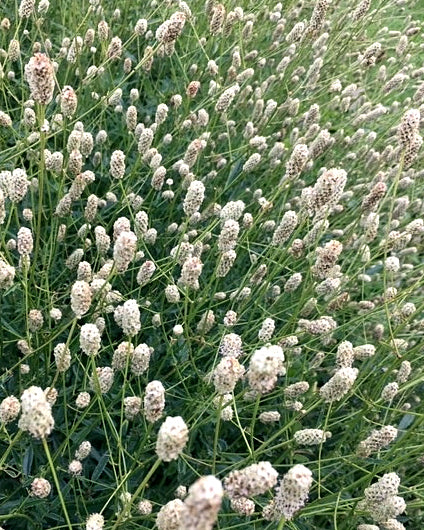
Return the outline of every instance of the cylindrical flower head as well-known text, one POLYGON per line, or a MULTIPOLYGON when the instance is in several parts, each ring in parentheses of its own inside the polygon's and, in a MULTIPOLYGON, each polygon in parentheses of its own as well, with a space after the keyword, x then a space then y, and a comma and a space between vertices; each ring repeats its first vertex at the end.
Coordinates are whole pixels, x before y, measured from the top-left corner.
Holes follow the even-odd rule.
POLYGON ((278 473, 268 461, 262 461, 257 464, 253 464, 241 470, 232 471, 224 480, 224 485, 225 491, 230 498, 250 497, 262 494, 274 487, 277 482, 278 473))
POLYGON ((54 426, 54 420, 51 411, 51 407, 47 400, 45 393, 40 387, 32 386, 23 392, 21 399, 22 413, 18 425, 21 430, 29 432, 34 438, 45 438, 50 434, 54 426))
POLYGON ((44 320, 43 315, 39 309, 31 309, 31 310, 28 314, 28 324, 29 330, 33 332, 34 333, 39 330, 43 327, 44 320))
POLYGON ((275 323, 274 319, 270 318, 266 318, 262 324, 261 328, 258 333, 258 339, 264 342, 269 342, 274 332, 275 328, 275 323))
POLYGON ((407 148, 413 141, 415 137, 418 132, 420 121, 420 111, 417 109, 410 109, 403 115, 401 123, 398 128, 398 139, 400 147, 403 149, 407 148))
POLYGON ((333 377, 320 389, 320 395, 324 400, 326 402, 338 401, 344 397, 351 389, 358 375, 358 369, 349 367, 347 367, 338 369, 333 377))
POLYGON ((134 346, 130 342, 124 341, 118 345, 114 352, 112 360, 112 368, 118 371, 122 371, 126 369, 128 361, 132 356, 134 350, 134 346))
POLYGON ((276 517, 283 517, 287 520, 291 520, 296 513, 306 504, 308 497, 310 488, 312 484, 312 472, 305 466, 298 464, 291 468, 284 476, 276 490, 275 504, 274 508, 276 517))
POLYGON ((314 35, 316 35, 321 29, 324 23, 325 18, 326 14, 330 1, 328 0, 317 0, 308 26, 308 31, 314 35))
POLYGON ((203 268, 203 264, 198 257, 190 257, 184 261, 182 268, 180 280, 181 284, 194 290, 198 290, 200 287, 198 279, 201 273, 203 268))
POLYGON ((184 503, 179 499, 174 499, 163 506, 158 513, 156 520, 156 525, 159 530, 180 530, 183 511, 185 510, 184 503))
POLYGON ((167 417, 163 424, 161 426, 158 435, 156 446, 156 452, 159 458, 164 461, 167 462, 177 459, 183 450, 188 440, 188 428, 181 416, 175 417, 167 417))
POLYGON ((308 148, 306 144, 297 144, 294 148, 292 153, 286 165, 286 178, 290 180, 295 179, 301 172, 305 165, 307 161, 309 156, 309 152, 308 148))
POLYGON ((91 399, 90 393, 86 392, 82 392, 78 394, 78 395, 75 402, 77 407, 77 408, 82 409, 86 408, 90 403, 91 399))
POLYGON ((249 158, 244 164, 243 167, 243 172, 244 170, 247 174, 248 173, 254 170, 260 162, 262 156, 258 153, 253 153, 249 158))
POLYGON ((17 168, 13 170, 10 180, 6 181, 6 190, 8 197, 11 202, 17 203, 23 200, 27 193, 29 184, 29 183, 25 169, 17 168))
POLYGON ((15 268, 11 266, 2 259, 0 257, 0 289, 6 289, 13 285, 13 281, 15 276, 15 268))
POLYGON ((237 256, 236 252, 233 249, 228 251, 224 252, 220 255, 219 261, 217 266, 216 275, 218 277, 225 277, 228 273, 232 267, 234 263, 237 256))
POLYGON ((361 441, 357 449, 357 455, 361 457, 368 457, 371 453, 376 452, 390 444, 397 437, 398 431, 395 427, 389 425, 383 427, 379 430, 373 430, 369 436, 365 440, 361 441))
POLYGON ((83 351, 88 355, 96 355, 100 349, 101 343, 101 336, 99 330, 95 324, 88 323, 82 326, 80 332, 80 346, 83 351))
POLYGON ((52 100, 55 85, 54 76, 54 71, 52 63, 46 55, 41 53, 36 53, 30 60, 25 67, 25 78, 29 85, 31 92, 31 98, 36 102, 43 105, 47 105, 52 100))
POLYGON ((276 345, 264 346, 254 352, 251 358, 247 375, 250 388, 262 394, 265 394, 272 391, 277 383, 277 379, 279 375, 284 375, 285 371, 284 364, 284 354, 282 348, 276 345))
POLYGON ((202 204, 204 199, 205 185, 200 181, 194 180, 190 185, 183 203, 183 209, 186 215, 190 216, 197 212, 202 204))
POLYGON ((175 12, 171 17, 158 27, 155 35, 157 40, 165 44, 174 42, 181 33, 184 27, 186 19, 185 13, 181 12, 175 12))
POLYGON ((296 227, 298 223, 298 217, 295 211, 290 211, 286 211, 280 223, 275 230, 273 234, 272 241, 272 245, 277 246, 282 245, 291 235, 296 227))
MULTIPOLYGON (((229 333, 222 338, 219 348, 219 352, 222 356, 226 357, 230 357, 237 358, 241 356, 243 352, 242 345, 242 340, 240 336, 234 333, 229 333)), ((229 318, 231 318, 231 314, 229 318)))
POLYGON ((141 155, 144 155, 150 148, 153 141, 154 135, 154 131, 150 128, 145 128, 141 133, 139 138, 138 145, 138 150, 141 155))
POLYGON ((168 107, 166 104, 160 103, 162 104, 159 104, 156 110, 155 119, 155 123, 158 125, 162 124, 166 119, 168 114, 168 107))
POLYGON ((28 256, 32 253, 33 247, 33 238, 31 230, 25 227, 21 227, 17 234, 17 247, 18 253, 22 256, 28 256))
POLYGON ((90 455, 92 447, 90 442, 88 441, 83 441, 80 445, 75 453, 75 459, 82 461, 90 455))
POLYGON ((73 88, 67 85, 62 89, 60 102, 61 106, 61 110, 62 114, 66 117, 72 117, 75 113, 77 106, 78 101, 77 96, 73 88))
POLYGON ((1 401, 0 406, 0 422, 7 424, 17 418, 21 409, 21 406, 19 401, 16 397, 12 396, 8 396, 1 401))
POLYGON ((114 260, 117 271, 121 273, 126 271, 129 265, 134 258, 137 245, 137 236, 131 231, 125 231, 121 232, 117 238, 114 246, 113 255, 114 260))
POLYGON ((400 483, 400 478, 395 472, 385 474, 376 482, 364 490, 364 494, 366 499, 371 502, 379 502, 383 501, 389 497, 397 494, 400 483))
POLYGON ((32 13, 34 12, 35 8, 35 0, 21 0, 18 11, 19 17, 24 18, 29 18, 32 13))
POLYGON ((141 515, 149 515, 152 513, 153 509, 152 503, 148 500, 141 500, 137 505, 137 512, 141 515))
POLYGON ((294 435, 294 439, 297 444, 306 446, 319 445, 327 440, 326 439, 331 437, 331 432, 325 432, 320 429, 304 429, 297 431, 294 435))
POLYGON ((76 281, 73 285, 71 291, 71 307, 76 316, 77 319, 80 319, 89 309, 91 304, 92 298, 92 294, 91 289, 89 285, 86 281, 76 281))
POLYGON ((224 223, 218 238, 218 247, 220 251, 224 252, 232 250, 236 247, 240 227, 238 222, 232 219, 227 219, 224 223))
POLYGON ((189 144, 185 153, 183 161, 189 168, 193 167, 196 162, 199 152, 206 146, 206 142, 199 139, 195 139, 189 144))
POLYGON ((224 357, 219 363, 213 372, 213 380, 216 391, 220 394, 229 393, 233 391, 238 380, 244 375, 245 369, 238 361, 235 357, 224 357))
POLYGON ((398 372, 396 376, 397 382, 400 384, 405 383, 408 379, 410 375, 412 370, 411 365, 409 361, 402 361, 398 372))
POLYGON ((56 345, 53 351, 54 358, 56 363, 56 367, 59 372, 66 372, 71 365, 71 353, 69 349, 64 342, 60 342, 60 343, 56 345))
POLYGON ((107 50, 107 57, 112 60, 115 60, 120 58, 122 54, 122 42, 120 38, 116 36, 112 38, 107 50))
POLYGON ((145 344, 139 344, 134 350, 131 359, 131 371, 134 375, 139 376, 143 374, 149 368, 149 364, 151 355, 151 351, 149 347, 145 344))
POLYGON ((96 375, 93 374, 90 378, 89 382, 90 388, 94 391, 99 391, 102 395, 108 392, 112 386, 114 381, 114 372, 112 368, 107 366, 108 367, 96 367, 96 375))
POLYGON ((390 401, 394 399, 399 390, 399 386, 397 382, 392 382, 390 383, 386 384, 381 393, 381 397, 383 401, 390 401))
POLYGON ((261 423, 268 424, 269 424, 280 421, 281 415, 278 411, 266 411, 259 414, 258 418, 261 423))
POLYGON ((318 247, 316 250, 316 261, 312 269, 312 274, 321 280, 325 279, 330 276, 333 270, 337 260, 341 253, 343 249, 343 244, 336 240, 331 240, 324 245, 324 247, 318 247))
POLYGON ((187 497, 184 502, 184 509, 182 513, 182 523, 181 528, 188 530, 211 530, 215 524, 219 510, 221 506, 223 495, 223 490, 220 479, 210 475, 199 478, 195 483, 190 486, 187 497))
POLYGON ((247 517, 253 515, 255 511, 255 503, 251 500, 244 497, 237 498, 231 499, 230 504, 232 510, 239 514, 247 517))
POLYGON ((358 5, 353 14, 353 20, 357 21, 361 19, 367 12, 370 6, 371 2, 371 0, 362 0, 358 5))
POLYGON ((117 150, 112 153, 110 161, 110 173, 113 178, 120 179, 124 178, 125 170, 125 154, 121 150, 117 150))
POLYGON ((355 352, 352 343, 348 341, 344 341, 339 344, 337 351, 336 358, 336 363, 339 368, 346 367, 351 367, 354 361, 355 357, 355 352))
POLYGON ((96 513, 89 516, 86 522, 85 530, 102 530, 104 526, 104 517, 100 514, 96 513))
POLYGON ((215 111, 222 113, 227 111, 230 106, 236 95, 240 90, 240 86, 236 82, 236 84, 230 87, 224 91, 218 99, 215 107, 215 111))
POLYGON ((138 304, 136 300, 127 300, 124 304, 119 306, 115 309, 114 316, 116 322, 122 329, 125 334, 131 337, 136 335, 140 331, 141 327, 140 316, 140 312, 138 304))
POLYGON ((209 28, 212 35, 216 35, 221 32, 224 23, 226 12, 224 5, 220 3, 215 5, 212 10, 209 28))
POLYGON ((141 398, 134 396, 129 396, 124 399, 124 411, 126 419, 131 420, 133 420, 140 412, 142 404, 142 402, 141 398))
POLYGON ((328 209, 336 205, 342 196, 347 180, 347 173, 343 169, 331 168, 319 176, 313 188, 307 188, 302 191, 302 199, 310 212, 312 214, 322 209, 328 209))
POLYGON ((12 120, 10 116, 6 113, 2 111, 0 111, 0 126, 5 127, 10 127, 12 124, 12 120))
POLYGON ((146 387, 144 401, 144 413, 148 421, 154 423, 162 417, 165 405, 165 389, 160 381, 151 381, 146 387))

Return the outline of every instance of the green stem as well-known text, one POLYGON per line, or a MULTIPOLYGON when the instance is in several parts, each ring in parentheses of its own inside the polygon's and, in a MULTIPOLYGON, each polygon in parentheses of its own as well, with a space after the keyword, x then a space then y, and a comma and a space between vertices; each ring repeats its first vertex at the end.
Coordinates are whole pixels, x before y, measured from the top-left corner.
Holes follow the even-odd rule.
POLYGON ((19 430, 15 435, 15 436, 11 442, 9 442, 9 444, 0 461, 0 471, 4 470, 3 466, 13 447, 17 441, 18 441, 22 434, 22 430, 19 430))
POLYGON ((322 450, 323 444, 325 440, 325 432, 327 431, 328 423, 332 407, 332 403, 331 401, 327 411, 325 422, 323 430, 324 432, 324 436, 321 442, 319 447, 318 462, 318 498, 321 498, 321 460, 322 450))
POLYGON ((152 476, 159 466, 161 464, 162 460, 158 458, 154 463, 149 471, 145 477, 132 496, 131 502, 128 504, 127 510, 123 510, 116 521, 111 530, 115 530, 119 525, 130 508, 132 504, 145 487, 152 476))
POLYGON ((284 528, 285 524, 285 518, 282 518, 279 523, 277 529, 278 530, 282 530, 284 528))
MULTIPOLYGON (((77 323, 77 319, 75 318, 72 323, 70 331, 68 338, 66 342, 66 348, 69 347, 70 342, 77 323)), ((54 388, 58 378, 60 372, 56 368, 56 371, 52 382, 50 386, 50 389, 46 397, 48 397, 50 393, 54 388)))
POLYGON ((221 419, 221 415, 223 400, 223 396, 221 395, 219 399, 218 407, 217 412, 217 423, 216 421, 214 440, 213 453, 212 474, 215 475, 216 469, 216 460, 218 443, 220 427, 221 419))
POLYGON ((47 442, 44 437, 42 440, 43 445, 49 464, 54 480, 64 514, 67 525, 70 530, 72 530, 72 525, 70 521, 69 517, 64 500, 61 489, 56 472, 49 448, 47 442))
POLYGON ((254 431, 256 420, 257 415, 259 408, 261 396, 259 394, 256 400, 255 405, 252 417, 250 429, 250 438, 252 454, 254 454, 254 431))
POLYGON ((43 210, 43 195, 44 191, 45 169, 45 156, 44 151, 45 147, 46 133, 43 131, 45 115, 45 105, 39 105, 38 111, 39 115, 40 139, 40 162, 39 167, 38 190, 38 204, 36 236, 33 267, 33 273, 37 266, 37 260, 40 246, 41 230, 43 210))

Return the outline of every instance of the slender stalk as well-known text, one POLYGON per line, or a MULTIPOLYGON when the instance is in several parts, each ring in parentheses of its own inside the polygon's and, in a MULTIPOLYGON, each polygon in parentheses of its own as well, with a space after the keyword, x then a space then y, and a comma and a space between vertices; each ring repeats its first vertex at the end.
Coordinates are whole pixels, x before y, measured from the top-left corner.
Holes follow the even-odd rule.
POLYGON ((43 438, 42 441, 45 453, 48 460, 49 464, 54 480, 59 497, 61 503, 65 518, 68 528, 72 530, 72 525, 70 521, 66 506, 64 500, 59 482, 54 464, 51 455, 47 442, 45 438, 43 438))
POLYGON ((0 471, 4 470, 3 466, 6 461, 8 456, 16 442, 21 438, 22 432, 20 429, 15 435, 15 436, 12 441, 10 441, 8 446, 0 460, 0 471))
POLYGON ((279 523, 277 529, 278 530, 282 530, 284 528, 286 520, 284 519, 286 518, 282 518, 279 523))
POLYGON ((223 402, 223 396, 221 395, 219 399, 219 401, 217 409, 217 419, 215 429, 213 452, 212 474, 215 474, 216 470, 216 460, 218 443, 220 427, 221 419, 221 414, 223 402))
POLYGON ((40 245, 43 210, 43 201, 45 174, 45 152, 44 154, 46 139, 46 134, 43 130, 45 115, 45 105, 38 105, 38 116, 40 131, 40 157, 38 179, 38 207, 36 229, 36 237, 33 264, 33 274, 37 266, 37 262, 40 245))
MULTIPOLYGON (((72 337, 74 331, 77 323, 77 319, 75 318, 72 323, 69 335, 68 336, 66 343, 66 347, 69 347, 72 337)), ((50 388, 47 394, 47 398, 52 390, 53 390, 58 378, 59 374, 59 370, 56 370, 53 380, 50 386, 50 388)))
POLYGON ((119 525, 135 500, 143 490, 152 476, 159 466, 161 464, 162 460, 158 458, 154 463, 145 477, 136 490, 132 497, 131 501, 127 507, 127 510, 123 510, 118 517, 116 521, 111 530, 115 530, 119 525))
POLYGON ((254 454, 254 431, 256 420, 257 415, 259 408, 261 396, 259 395, 256 399, 250 427, 250 439, 252 454, 254 454))
MULTIPOLYGON (((318 498, 321 498, 321 457, 323 444, 325 440, 324 437, 321 441, 319 448, 318 461, 318 498)), ((331 411, 332 407, 332 403, 330 403, 327 412, 325 420, 324 428, 323 429, 324 433, 326 432, 331 411)))

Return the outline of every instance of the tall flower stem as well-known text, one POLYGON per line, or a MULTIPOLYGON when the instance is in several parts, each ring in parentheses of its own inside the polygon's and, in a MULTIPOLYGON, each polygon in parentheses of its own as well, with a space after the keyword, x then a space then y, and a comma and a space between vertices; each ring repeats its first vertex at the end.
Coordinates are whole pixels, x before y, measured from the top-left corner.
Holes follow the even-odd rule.
POLYGON ((40 156, 38 178, 38 204, 35 240, 35 246, 33 262, 33 269, 32 280, 36 267, 37 269, 37 261, 40 247, 43 210, 43 199, 45 179, 45 154, 46 134, 43 129, 44 128, 45 112, 45 105, 39 104, 38 107, 38 118, 40 133, 40 156))
POLYGON ((44 449, 54 480, 58 494, 68 528, 72 530, 72 526, 67 510, 66 505, 64 500, 59 482, 55 468, 51 455, 47 442, 45 438, 43 438, 42 441, 44 449))
MULTIPOLYGON (((127 508, 130 509, 133 502, 143 490, 146 486, 148 482, 161 463, 162 461, 159 457, 154 463, 145 477, 138 487, 135 492, 132 496, 132 499, 127 508)), ((122 510, 111 530, 116 530, 126 514, 128 510, 122 510)))

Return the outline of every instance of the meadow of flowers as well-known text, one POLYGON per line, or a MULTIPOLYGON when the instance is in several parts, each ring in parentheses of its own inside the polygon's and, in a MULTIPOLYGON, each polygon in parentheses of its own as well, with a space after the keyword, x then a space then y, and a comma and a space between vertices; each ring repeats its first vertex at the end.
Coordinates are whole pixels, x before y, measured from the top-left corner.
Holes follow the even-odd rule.
POLYGON ((0 11, 0 530, 138 530, 286 529, 297 530, 421 530, 424 526, 424 294, 424 146, 424 2, 420 0, 221 0, 153 0, 149 2, 122 0, 3 0, 0 11))

